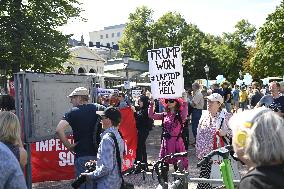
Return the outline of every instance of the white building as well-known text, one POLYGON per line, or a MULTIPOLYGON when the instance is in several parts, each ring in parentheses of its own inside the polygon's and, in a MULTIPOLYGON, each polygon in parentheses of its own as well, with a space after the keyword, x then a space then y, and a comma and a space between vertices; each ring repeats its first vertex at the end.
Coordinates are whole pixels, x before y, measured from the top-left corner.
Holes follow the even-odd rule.
POLYGON ((112 26, 104 27, 104 30, 89 32, 90 40, 95 46, 96 42, 100 42, 101 45, 108 46, 108 45, 112 47, 113 45, 118 44, 118 42, 121 38, 122 36, 126 25, 124 24, 119 24, 121 25, 116 25, 112 26))
POLYGON ((67 59, 69 60, 63 64, 63 66, 67 71, 68 69, 68 73, 78 74, 83 73, 92 73, 97 76, 97 83, 100 83, 101 86, 104 86, 104 76, 103 78, 104 72, 104 65, 106 62, 106 60, 100 57, 96 52, 89 49, 88 47, 84 46, 77 46, 70 48, 70 50, 71 58, 67 59))

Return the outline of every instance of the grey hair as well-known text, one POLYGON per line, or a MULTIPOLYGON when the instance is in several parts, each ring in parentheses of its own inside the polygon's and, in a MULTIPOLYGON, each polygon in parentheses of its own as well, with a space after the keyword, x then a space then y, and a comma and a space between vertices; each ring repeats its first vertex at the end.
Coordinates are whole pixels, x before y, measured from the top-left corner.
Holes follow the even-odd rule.
POLYGON ((272 111, 266 111, 257 117, 253 123, 250 136, 248 138, 247 145, 245 149, 245 153, 249 158, 252 161, 258 165, 268 165, 274 162, 284 162, 284 120, 278 115, 272 111))

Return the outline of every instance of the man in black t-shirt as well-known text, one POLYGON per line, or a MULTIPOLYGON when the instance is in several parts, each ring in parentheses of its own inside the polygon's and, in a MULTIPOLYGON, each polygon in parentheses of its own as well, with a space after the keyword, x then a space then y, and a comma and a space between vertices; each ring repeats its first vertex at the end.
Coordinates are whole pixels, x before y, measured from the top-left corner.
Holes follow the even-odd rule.
MULTIPOLYGON (((75 152, 75 161, 74 165, 75 167, 76 177, 86 170, 85 163, 91 160, 95 160, 97 153, 99 141, 99 126, 100 120, 96 113, 98 107, 94 104, 88 104, 89 96, 89 92, 86 88, 82 87, 78 87, 69 95, 70 103, 74 106, 67 112, 66 112, 62 119, 59 123, 56 129, 56 132, 64 145, 68 150, 75 152), (73 132, 74 144, 71 144, 66 137, 65 130, 69 127, 71 127, 73 132)), ((82 184, 80 188, 89 189, 93 189, 93 183, 86 183, 82 184)))

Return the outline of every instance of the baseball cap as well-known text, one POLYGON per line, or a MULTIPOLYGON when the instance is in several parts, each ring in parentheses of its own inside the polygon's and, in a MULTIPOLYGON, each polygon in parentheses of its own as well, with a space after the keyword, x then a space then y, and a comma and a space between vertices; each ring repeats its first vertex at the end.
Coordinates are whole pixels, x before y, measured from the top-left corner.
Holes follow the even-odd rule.
POLYGON ((79 87, 77 88, 70 93, 68 97, 79 96, 88 96, 89 94, 88 88, 87 90, 85 87, 79 87))
POLYGON ((214 93, 207 97, 207 99, 211 101, 216 101, 222 103, 224 102, 223 98, 220 94, 216 93, 214 93))
POLYGON ((108 118, 114 122, 119 123, 120 123, 121 119, 121 114, 119 110, 117 108, 113 107, 109 107, 107 108, 103 111, 97 111, 96 113, 101 116, 103 117, 104 116, 108 118))

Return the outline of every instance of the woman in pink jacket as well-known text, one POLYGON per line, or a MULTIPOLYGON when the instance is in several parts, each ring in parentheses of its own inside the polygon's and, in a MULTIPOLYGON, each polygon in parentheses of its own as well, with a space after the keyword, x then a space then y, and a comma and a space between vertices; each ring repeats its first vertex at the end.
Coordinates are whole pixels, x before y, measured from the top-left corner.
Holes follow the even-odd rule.
MULTIPOLYGON (((162 120, 163 128, 162 138, 160 151, 159 158, 162 158, 168 154, 182 152, 186 151, 182 137, 182 129, 188 114, 188 106, 186 101, 181 98, 175 99, 159 99, 163 104, 165 108, 165 112, 159 113, 154 113, 154 101, 152 98, 150 103, 149 112, 149 117, 155 120, 162 120)), ((188 168, 188 157, 181 157, 173 159, 166 161, 170 164, 174 164, 175 169, 177 169, 177 161, 180 160, 182 161, 183 168, 186 169, 188 168)))

